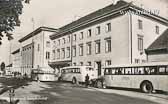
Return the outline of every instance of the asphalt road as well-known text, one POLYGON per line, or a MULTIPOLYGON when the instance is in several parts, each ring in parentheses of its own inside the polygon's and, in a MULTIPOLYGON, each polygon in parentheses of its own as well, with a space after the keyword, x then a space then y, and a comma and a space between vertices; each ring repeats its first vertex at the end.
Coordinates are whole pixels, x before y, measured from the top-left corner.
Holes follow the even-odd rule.
MULTIPOLYGON (((18 104, 160 104, 155 102, 154 102, 151 100, 135 97, 134 96, 139 93, 135 93, 131 98, 131 96, 127 96, 118 94, 116 94, 121 92, 119 91, 116 92, 118 93, 108 93, 94 89, 95 88, 85 88, 81 86, 78 86, 67 83, 49 82, 41 83, 43 82, 30 82, 28 86, 24 86, 20 88, 15 91, 15 97, 21 100, 19 102, 18 104)), ((6 96, 7 98, 8 94, 9 93, 7 93, 0 96, 1 98, 6 96)))

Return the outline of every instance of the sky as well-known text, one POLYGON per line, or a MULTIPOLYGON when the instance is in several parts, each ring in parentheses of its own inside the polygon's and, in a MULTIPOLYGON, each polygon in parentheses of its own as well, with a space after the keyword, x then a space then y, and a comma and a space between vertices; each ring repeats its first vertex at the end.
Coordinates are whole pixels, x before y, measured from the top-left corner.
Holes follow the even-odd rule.
MULTIPOLYGON (((17 41, 22 37, 23 37, 31 32, 35 29, 41 26, 46 26, 54 28, 58 28, 78 19, 79 18, 104 7, 113 3, 117 2, 119 0, 31 0, 29 4, 25 4, 23 9, 23 13, 20 17, 21 22, 21 26, 20 27, 16 27, 14 31, 13 32, 14 36, 14 40, 12 40, 12 42, 7 41, 4 37, 3 41, 3 45, 0 46, 0 63, 4 60, 7 64, 9 61, 9 56, 10 48, 8 47, 11 47, 11 52, 15 50, 19 47, 19 43, 17 41), (34 23, 32 20, 33 17, 34 23)), ((139 6, 142 6, 147 9, 152 10, 160 10, 160 11, 159 15, 164 16, 162 17, 168 18, 168 0, 126 0, 124 0, 129 2, 131 1, 135 4, 139 6)))

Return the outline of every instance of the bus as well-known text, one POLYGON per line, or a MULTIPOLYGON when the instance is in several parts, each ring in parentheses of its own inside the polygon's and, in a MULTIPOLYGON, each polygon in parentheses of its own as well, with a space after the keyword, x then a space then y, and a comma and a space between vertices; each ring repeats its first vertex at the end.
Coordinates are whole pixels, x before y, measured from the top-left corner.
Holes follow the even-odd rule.
POLYGON ((129 88, 140 89, 144 92, 147 93, 151 93, 156 90, 168 91, 168 63, 166 62, 154 62, 152 63, 135 64, 113 65, 112 65, 104 67, 104 76, 106 87, 112 87, 129 88))
POLYGON ((65 81, 69 81, 73 83, 74 84, 78 83, 79 82, 85 82, 85 76, 88 74, 90 80, 92 79, 96 79, 97 77, 97 70, 95 69, 91 66, 68 66, 70 67, 65 67, 61 69, 61 80, 65 81))
POLYGON ((32 79, 38 81, 56 81, 56 74, 54 73, 54 69, 53 69, 49 67, 43 67, 36 69, 32 69, 31 76, 32 79))

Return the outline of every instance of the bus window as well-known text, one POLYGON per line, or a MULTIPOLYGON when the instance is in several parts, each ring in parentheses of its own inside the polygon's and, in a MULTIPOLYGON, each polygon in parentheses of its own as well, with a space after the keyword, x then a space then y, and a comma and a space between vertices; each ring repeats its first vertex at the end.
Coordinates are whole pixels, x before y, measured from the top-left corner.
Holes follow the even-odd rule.
POLYGON ((159 74, 166 74, 166 67, 159 67, 159 74))
POLYGON ((129 74, 127 75, 132 74, 132 69, 130 68, 125 68, 125 74, 129 74))

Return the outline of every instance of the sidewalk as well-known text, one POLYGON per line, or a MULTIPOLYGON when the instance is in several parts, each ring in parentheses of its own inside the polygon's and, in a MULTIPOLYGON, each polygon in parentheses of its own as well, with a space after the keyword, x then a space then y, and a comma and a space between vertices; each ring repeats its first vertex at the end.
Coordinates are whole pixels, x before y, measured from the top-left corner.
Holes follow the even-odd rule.
POLYGON ((97 91, 99 91, 105 93, 111 93, 120 95, 127 96, 135 98, 139 98, 148 100, 156 102, 160 104, 167 104, 168 100, 168 95, 158 94, 149 94, 137 92, 129 91, 121 90, 109 89, 105 89, 91 88, 97 91))

